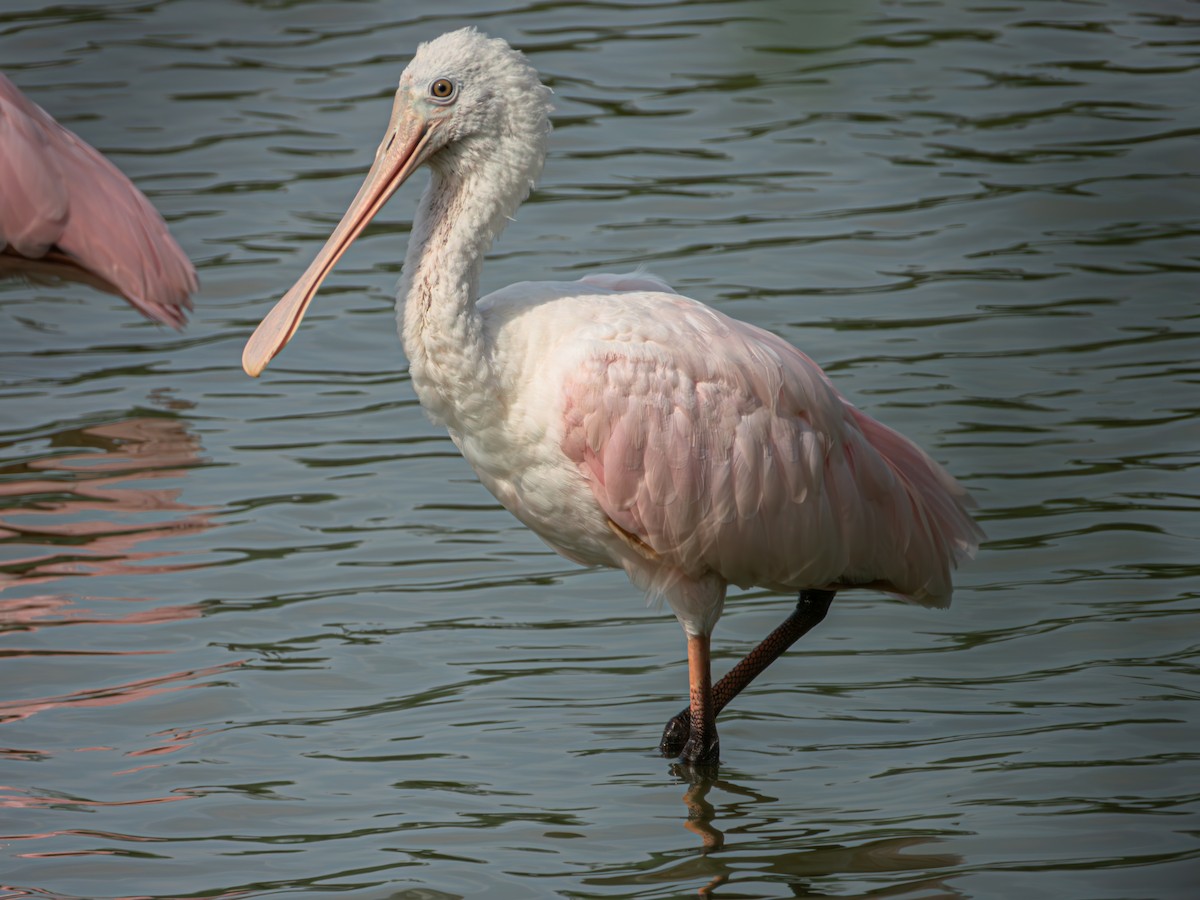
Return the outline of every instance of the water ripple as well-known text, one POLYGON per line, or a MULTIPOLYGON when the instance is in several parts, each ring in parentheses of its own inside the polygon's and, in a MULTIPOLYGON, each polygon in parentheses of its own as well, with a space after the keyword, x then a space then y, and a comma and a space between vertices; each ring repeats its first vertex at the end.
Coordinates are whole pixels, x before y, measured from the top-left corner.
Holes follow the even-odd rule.
MULTIPOLYGON (((1192 897, 1196 861, 1194 704, 1200 693, 1197 406, 1195 77, 1200 20, 1183 10, 1107 2, 805 6, 773 0, 490 4, 467 0, 416 12, 385 2, 150 3, 8 8, 0 16, 6 75, 130 174, 161 210, 202 273, 196 320, 185 335, 166 333, 81 288, 0 284, 0 796, 5 896, 583 896, 1008 895, 1192 897), (575 569, 554 555, 483 492, 445 434, 416 410, 390 307, 417 189, 405 189, 345 258, 273 376, 248 382, 236 364, 246 334, 314 253, 355 191, 381 135, 397 74, 419 41, 473 23, 521 45, 555 91, 554 134, 544 180, 489 258, 484 287, 648 264, 677 288, 801 344, 856 403, 916 439, 969 485, 992 540, 960 575, 954 609, 936 614, 848 592, 816 631, 723 713, 726 762, 716 779, 695 778, 653 755, 658 729, 686 701, 684 643, 668 613, 645 605, 620 574, 575 569)), ((734 596, 715 638, 718 670, 731 665, 782 618, 787 600, 757 590, 734 596)))

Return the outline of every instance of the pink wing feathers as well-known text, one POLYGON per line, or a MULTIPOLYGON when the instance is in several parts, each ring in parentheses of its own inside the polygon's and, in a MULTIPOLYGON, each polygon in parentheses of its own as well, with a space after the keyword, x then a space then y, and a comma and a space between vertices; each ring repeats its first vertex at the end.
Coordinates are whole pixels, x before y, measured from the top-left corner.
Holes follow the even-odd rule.
POLYGON ((924 606, 947 606, 951 595, 950 569, 958 558, 973 552, 983 534, 965 512, 970 501, 964 490, 917 446, 849 405, 812 360, 778 337, 682 298, 658 298, 675 307, 640 341, 599 342, 566 386, 564 453, 581 468, 608 519, 665 565, 695 579, 714 572, 731 584, 793 588, 865 585, 890 590, 924 606))
POLYGON ((183 326, 197 282, 193 266, 169 233, 163 219, 136 187, 109 161, 25 97, 6 77, 0 74, 0 276, 74 279, 122 297, 149 318, 178 328, 183 326))

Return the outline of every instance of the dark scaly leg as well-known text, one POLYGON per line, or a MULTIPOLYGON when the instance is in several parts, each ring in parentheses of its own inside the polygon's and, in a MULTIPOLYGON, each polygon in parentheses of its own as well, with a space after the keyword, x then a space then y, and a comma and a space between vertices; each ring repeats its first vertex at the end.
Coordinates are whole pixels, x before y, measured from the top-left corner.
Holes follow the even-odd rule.
MULTIPOLYGON (((739 692, 800 638, 824 619, 836 592, 829 590, 802 590, 799 595, 797 606, 785 621, 773 631, 749 653, 712 688, 712 714, 714 718, 739 692)), ((658 749, 664 757, 673 758, 679 756, 691 741, 690 736, 693 721, 692 706, 688 706, 667 723, 658 749)), ((691 653, 689 649, 689 668, 690 672, 691 653)), ((715 726, 712 733, 715 737, 715 726)))

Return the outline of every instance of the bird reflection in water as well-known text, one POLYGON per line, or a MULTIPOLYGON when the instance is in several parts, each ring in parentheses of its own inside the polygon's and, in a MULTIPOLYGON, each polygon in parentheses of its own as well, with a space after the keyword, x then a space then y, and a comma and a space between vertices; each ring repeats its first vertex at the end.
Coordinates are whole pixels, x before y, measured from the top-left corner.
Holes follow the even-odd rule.
POLYGON ((869 896, 909 895, 914 892, 945 898, 966 896, 949 884, 946 876, 929 876, 933 872, 952 869, 964 863, 957 853, 912 852, 939 841, 938 836, 909 834, 858 842, 850 832, 841 841, 831 838, 829 826, 796 827, 790 848, 782 849, 778 833, 765 838, 755 837, 753 823, 764 819, 763 809, 778 802, 776 798, 756 792, 729 779, 714 777, 695 767, 677 764, 670 766, 671 774, 687 786, 682 799, 688 813, 683 827, 701 839, 700 855, 689 850, 677 861, 651 874, 641 873, 639 882, 704 881, 696 890, 699 896, 710 896, 722 885, 735 884, 747 890, 749 880, 788 884, 797 896, 825 896, 825 892, 811 882, 832 875, 921 872, 918 881, 901 881, 869 896), (715 824, 723 818, 726 829, 749 839, 727 844, 725 833, 715 824), (718 808, 708 797, 713 790, 736 798, 718 808))
MULTIPOLYGON (((700 837, 702 842, 702 850, 706 853, 721 849, 724 845, 724 834, 711 824, 716 814, 713 805, 705 798, 718 779, 707 777, 701 769, 685 765, 673 764, 670 769, 673 775, 687 782, 688 786, 683 799, 689 813, 684 827, 700 837)), ((723 786, 729 787, 729 782, 722 782, 723 786)))
MULTIPOLYGON (((61 584, 67 578, 181 571, 191 565, 173 559, 180 551, 146 546, 158 539, 199 532, 214 525, 208 508, 180 502, 181 488, 155 486, 162 479, 176 479, 203 462, 200 443, 181 420, 168 417, 139 417, 60 432, 47 439, 50 446, 78 446, 78 452, 50 455, 7 467, 0 475, 0 544, 4 549, 0 565, 0 630, 31 629, 40 621, 53 619, 57 625, 88 620, 119 623, 163 622, 199 616, 197 605, 159 606, 116 617, 90 618, 90 612, 74 606, 71 591, 4 597, 35 585, 61 584)), ((121 597, 116 600, 154 602, 146 598, 121 597)))
MULTIPOLYGON (((209 508, 181 502, 181 488, 158 485, 165 479, 178 479, 203 462, 201 443, 182 420, 168 416, 144 416, 57 432, 44 440, 50 448, 73 448, 9 465, 0 470, 0 633, 55 627, 63 645, 8 653, 9 662, 26 657, 8 676, 12 695, 0 701, 0 725, 58 709, 119 706, 204 683, 208 679, 242 663, 238 661, 200 668, 170 668, 129 681, 110 681, 105 678, 104 657, 171 652, 146 648, 143 629, 134 629, 135 649, 92 649, 91 625, 141 625, 193 619, 202 615, 201 604, 160 604, 155 597, 87 595, 69 580, 97 576, 117 576, 122 586, 133 585, 128 576, 185 571, 195 564, 178 560, 181 551, 153 543, 160 539, 198 533, 215 525, 209 508), (55 656, 76 658, 85 655, 95 659, 86 688, 71 680, 43 680, 55 656), (65 691, 21 697, 18 685, 44 690, 56 683, 65 691), (85 625, 83 641, 75 643, 60 628, 85 625), (133 612, 111 612, 113 605, 137 604, 133 612), (91 608, 78 604, 82 595, 91 608)), ((185 747, 205 730, 192 726, 174 726, 152 733, 150 746, 120 749, 119 760, 136 764, 113 774, 123 774, 156 765, 152 760, 185 747)), ((41 806, 63 802, 28 788, 0 786, 0 808, 41 806)), ((26 748, 0 751, 0 758, 38 759, 53 751, 26 748)), ((187 798, 184 792, 121 801, 133 803, 172 802, 187 798)), ((115 805, 107 801, 75 800, 80 807, 115 805)), ((117 748, 88 745, 73 749, 113 751, 117 748)), ((83 740, 94 740, 90 732, 80 732, 83 740)), ((187 406, 170 400, 168 407, 187 406)))

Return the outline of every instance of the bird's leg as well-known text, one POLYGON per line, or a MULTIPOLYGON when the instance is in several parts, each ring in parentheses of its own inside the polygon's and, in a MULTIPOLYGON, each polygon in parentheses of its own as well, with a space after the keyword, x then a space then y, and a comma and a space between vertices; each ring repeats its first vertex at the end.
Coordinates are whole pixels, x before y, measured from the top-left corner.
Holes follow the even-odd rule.
POLYGON ((688 634, 689 689, 690 699, 689 711, 690 727, 686 742, 679 755, 683 762, 693 765, 716 764, 719 758, 719 740, 715 723, 716 710, 713 696, 710 661, 710 636, 688 634))
MULTIPOLYGON (((786 620, 774 630, 736 665, 712 688, 713 716, 720 712, 739 692, 800 638, 824 619, 836 592, 828 590, 802 590, 796 607, 786 620)), ((665 727, 659 748, 661 755, 671 758, 679 756, 689 742, 693 715, 693 706, 689 706, 671 719, 665 727)), ((689 668, 691 663, 691 655, 689 651, 689 668)))

